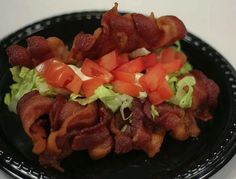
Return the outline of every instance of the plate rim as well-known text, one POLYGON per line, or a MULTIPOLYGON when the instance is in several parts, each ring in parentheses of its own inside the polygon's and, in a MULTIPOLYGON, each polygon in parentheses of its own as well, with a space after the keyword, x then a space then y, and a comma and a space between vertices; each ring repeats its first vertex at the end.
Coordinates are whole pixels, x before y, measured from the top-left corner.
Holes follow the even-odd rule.
MULTIPOLYGON (((89 20, 93 18, 100 19, 102 14, 106 11, 84 11, 80 12, 76 12, 63 14, 54 16, 40 20, 21 28, 18 30, 8 35, 0 40, 0 44, 1 48, 5 49, 7 47, 11 44, 20 41, 26 37, 39 31, 44 30, 49 27, 62 21, 68 21, 71 19, 75 19, 80 20, 84 19, 89 20)), ((194 174, 194 170, 184 172, 184 174, 176 176, 175 178, 182 178, 191 175, 193 177, 200 174, 199 178, 207 178, 211 176, 221 169, 231 159, 232 159, 235 154, 236 150, 236 118, 235 123, 231 126, 227 126, 230 127, 229 135, 232 131, 232 135, 225 139, 225 146, 221 145, 220 147, 229 147, 219 154, 224 156, 223 157, 219 159, 219 156, 220 155, 214 153, 212 158, 204 162, 209 164, 210 168, 207 169, 203 172, 194 174), (218 158, 215 162, 214 161, 214 157, 218 158), (220 161, 220 159, 222 159, 221 163, 220 161)), ((198 37, 189 32, 188 32, 187 36, 183 40, 197 47, 204 47, 204 51, 209 51, 208 55, 216 55, 218 62, 222 62, 222 67, 226 68, 230 71, 229 75, 231 75, 234 79, 234 84, 236 80, 236 74, 235 70, 231 64, 216 50, 210 45, 198 37)), ((10 175, 16 178, 24 178, 29 176, 24 173, 20 172, 20 169, 15 169, 20 167, 24 164, 15 165, 16 168, 13 167, 14 163, 13 164, 11 156, 5 156, 5 151, 2 151, 2 148, 0 148, 0 169, 1 169, 10 175)), ((41 177, 45 178, 44 173, 40 173, 38 176, 34 176, 31 174, 32 177, 41 177)), ((236 100, 231 99, 232 105, 233 103, 236 110, 236 100)), ((231 111, 236 117, 236 111, 231 111)), ((230 114, 230 118, 233 120, 232 114, 230 114)), ((201 168, 201 166, 195 169, 197 170, 201 168)), ((1 135, 0 139, 4 139, 1 135)), ((236 91, 235 87, 233 91, 236 91)), ((1 74, 0 81, 2 78, 1 74)))

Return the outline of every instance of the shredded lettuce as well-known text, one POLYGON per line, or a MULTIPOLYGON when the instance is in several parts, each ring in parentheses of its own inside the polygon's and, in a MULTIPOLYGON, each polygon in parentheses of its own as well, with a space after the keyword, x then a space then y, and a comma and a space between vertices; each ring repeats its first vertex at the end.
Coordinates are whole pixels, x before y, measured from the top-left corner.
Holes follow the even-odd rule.
POLYGON ((180 80, 176 83, 176 92, 174 96, 169 100, 167 101, 169 102, 176 105, 180 106, 182 108, 190 108, 192 104, 192 100, 193 86, 195 85, 196 81, 194 77, 192 76, 186 76, 180 80))
POLYGON ((173 46, 176 50, 177 51, 181 51, 181 46, 180 41, 176 41, 173 45, 175 46, 173 46))
POLYGON ((86 105, 95 101, 98 99, 103 102, 103 104, 113 112, 115 113, 119 108, 120 110, 121 115, 124 121, 130 118, 131 117, 131 113, 127 118, 124 113, 124 112, 126 108, 130 109, 133 99, 132 97, 124 94, 120 94, 115 92, 111 89, 110 85, 106 86, 102 85, 96 89, 93 95, 87 98, 81 98, 81 96, 75 94, 71 94, 70 96, 70 100, 76 101, 82 105, 86 105))
POLYGON ((183 66, 177 73, 176 75, 179 76, 184 75, 190 72, 191 70, 192 72, 192 68, 193 69, 191 64, 188 62, 186 62, 183 66))
POLYGON ((152 118, 153 119, 154 119, 159 116, 159 114, 156 107, 153 105, 151 105, 151 110, 150 110, 152 118))
POLYGON ((188 62, 186 62, 180 70, 174 73, 170 74, 167 76, 167 80, 173 92, 176 92, 176 84, 178 80, 178 77, 181 76, 188 74, 192 69, 192 65, 188 62))
POLYGON ((139 94, 138 98, 141 100, 145 100, 147 97, 148 96, 147 92, 143 91, 141 92, 139 92, 139 94))
POLYGON ((189 62, 186 62, 181 68, 179 71, 173 73, 168 75, 168 78, 171 79, 171 77, 177 77, 188 74, 191 70, 192 72, 193 67, 192 66, 189 62))
POLYGON ((175 76, 172 76, 167 79, 169 80, 167 80, 169 85, 174 93, 176 92, 176 84, 178 80, 179 79, 175 76))
POLYGON ((122 102, 120 108, 120 112, 123 120, 128 120, 132 117, 132 113, 130 113, 130 115, 126 117, 125 114, 125 109, 131 109, 133 98, 131 96, 125 95, 121 95, 120 98, 122 102))
MULTIPOLYGON (((180 41, 177 41, 173 43, 171 47, 175 49, 177 51, 181 51, 181 46, 180 41)), ((159 48, 155 50, 155 53, 160 54, 163 49, 164 48, 159 48)))
POLYGON ((129 57, 134 58, 147 55, 151 53, 150 51, 149 51, 145 48, 140 48, 135 50, 130 53, 129 52, 129 57))
POLYGON ((38 75, 35 69, 31 69, 24 67, 15 66, 11 68, 10 67, 11 74, 12 72, 12 77, 15 83, 13 83, 10 87, 11 90, 10 93, 6 93, 4 100, 4 102, 8 107, 9 111, 15 112, 16 114, 16 109, 17 103, 22 96, 27 93, 34 90, 38 90, 41 95, 46 96, 52 96, 57 95, 55 91, 52 87, 48 85, 42 77, 38 75))

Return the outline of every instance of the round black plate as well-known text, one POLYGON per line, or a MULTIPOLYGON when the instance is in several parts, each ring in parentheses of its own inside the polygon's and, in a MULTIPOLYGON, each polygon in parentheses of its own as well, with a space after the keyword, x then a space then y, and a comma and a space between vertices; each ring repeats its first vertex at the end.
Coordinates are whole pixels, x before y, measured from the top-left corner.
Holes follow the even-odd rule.
POLYGON ((235 153, 236 141, 236 75, 234 70, 230 64, 217 52, 207 44, 190 33, 181 42, 182 48, 195 68, 202 70, 208 77, 216 81, 220 87, 221 91, 219 98, 219 105, 215 111, 213 120, 204 124, 200 124, 202 131, 201 135, 197 138, 188 140, 184 142, 177 141, 167 136, 161 149, 161 152, 152 159, 147 158, 143 152, 134 151, 124 155, 119 155, 111 154, 102 160, 96 161, 90 160, 86 152, 76 152, 62 162, 65 169, 65 173, 60 173, 52 169, 46 169, 40 166, 37 161, 37 157, 31 153, 31 142, 24 133, 20 121, 17 116, 9 112, 3 102, 4 94, 9 90, 9 86, 12 82, 9 67, 8 60, 4 50, 11 44, 16 43, 25 45, 25 38, 31 35, 53 36, 57 36, 70 46, 74 36, 81 31, 92 33, 100 24, 100 20, 102 12, 85 12, 62 15, 41 21, 26 27, 16 32, 4 39, 0 43, 0 96, 1 103, 0 112, 0 167, 9 174, 18 178, 59 178, 63 179, 84 178, 133 178, 137 179, 142 178, 154 178, 158 179, 169 178, 206 178, 212 175, 217 171, 231 159, 235 153))

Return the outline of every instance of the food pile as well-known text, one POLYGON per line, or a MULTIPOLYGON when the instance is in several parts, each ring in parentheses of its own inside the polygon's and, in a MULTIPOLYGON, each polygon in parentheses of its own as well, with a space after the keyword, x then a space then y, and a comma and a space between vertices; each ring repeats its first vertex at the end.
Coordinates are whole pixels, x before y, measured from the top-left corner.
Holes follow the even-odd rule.
POLYGON ((11 91, 5 95, 4 100, 10 111, 17 113, 21 120, 25 132, 31 138, 33 145, 32 151, 39 156, 39 162, 44 166, 49 166, 61 170, 60 162, 74 151, 87 150, 90 157, 96 160, 104 157, 110 153, 123 154, 135 150, 142 150, 150 157, 154 157, 160 150, 165 135, 169 134, 174 138, 182 141, 192 137, 196 137, 201 133, 196 120, 208 121, 213 118, 211 111, 217 106, 217 100, 220 90, 216 83, 212 80, 207 78, 201 71, 193 69, 186 56, 182 51, 179 40, 186 36, 186 29, 183 23, 176 16, 163 16, 156 19, 153 14, 146 16, 137 13, 119 15, 116 4, 112 9, 103 14, 101 21, 101 27, 95 30, 93 34, 88 34, 81 32, 75 36, 71 49, 69 50, 62 40, 56 37, 45 38, 41 36, 32 36, 26 39, 28 47, 23 47, 15 44, 8 47, 7 52, 12 68, 10 69, 14 82, 10 87, 11 91))

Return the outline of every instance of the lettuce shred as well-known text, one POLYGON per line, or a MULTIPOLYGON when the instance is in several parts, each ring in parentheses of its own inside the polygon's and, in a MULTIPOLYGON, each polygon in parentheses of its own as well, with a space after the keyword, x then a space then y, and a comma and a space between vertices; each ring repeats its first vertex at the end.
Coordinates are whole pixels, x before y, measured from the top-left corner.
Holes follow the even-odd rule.
POLYGON ((114 113, 119 110, 123 119, 124 120, 128 120, 131 116, 133 114, 131 114, 127 117, 126 118, 124 112, 126 108, 130 109, 133 99, 133 97, 124 94, 120 94, 113 91, 110 86, 101 85, 101 86, 96 89, 93 95, 87 98, 81 97, 80 95, 72 94, 70 96, 70 100, 75 101, 81 104, 82 105, 86 105, 95 101, 99 99, 99 100, 103 102, 104 105, 108 108, 114 113))
POLYGON ((34 90, 38 90, 41 95, 46 96, 54 96, 57 94, 56 93, 52 87, 48 85, 44 79, 40 76, 38 74, 35 69, 31 69, 24 67, 15 66, 11 68, 10 69, 14 83, 10 86, 10 92, 5 94, 4 101, 4 102, 8 107, 9 111, 16 113, 16 107, 19 100, 23 95, 29 92, 34 90))
POLYGON ((152 118, 153 119, 154 119, 159 116, 159 114, 156 107, 153 105, 151 105, 151 109, 150 110, 152 118))
POLYGON ((192 76, 185 76, 185 77, 176 82, 175 91, 176 91, 174 96, 167 102, 177 105, 182 108, 190 108, 192 104, 192 100, 193 86, 195 85, 196 81, 194 77, 192 76))

